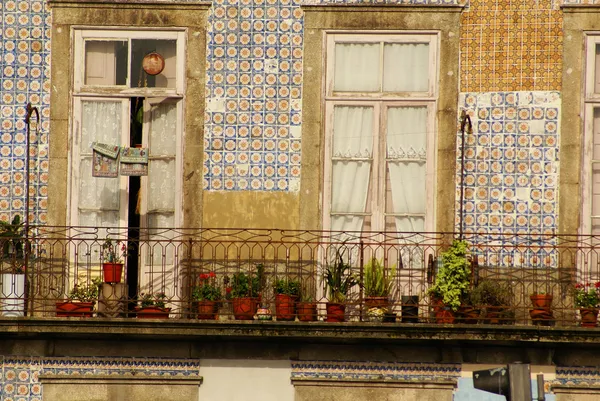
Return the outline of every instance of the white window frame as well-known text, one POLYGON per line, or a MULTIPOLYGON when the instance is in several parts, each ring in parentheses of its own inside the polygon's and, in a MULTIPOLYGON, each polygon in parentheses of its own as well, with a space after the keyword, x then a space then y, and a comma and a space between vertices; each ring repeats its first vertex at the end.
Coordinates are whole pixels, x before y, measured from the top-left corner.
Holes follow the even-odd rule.
MULTIPOLYGON (((436 210, 435 212, 436 162, 435 151, 437 147, 437 130, 436 121, 437 99, 439 91, 439 54, 440 42, 439 31, 371 31, 367 32, 345 31, 325 31, 324 46, 326 50, 324 57, 324 68, 325 130, 324 150, 323 223, 324 230, 332 227, 331 198, 333 165, 332 161, 333 115, 335 105, 346 105, 374 107, 373 135, 378 135, 380 139, 373 145, 371 180, 376 187, 372 187, 370 201, 370 211, 363 214, 372 216, 370 231, 385 232, 386 209, 385 182, 380 178, 385 176, 385 142, 387 108, 398 106, 426 106, 428 110, 427 131, 427 151, 426 184, 427 202, 425 210, 425 231, 431 232, 435 231, 436 210), (424 92, 333 92, 334 78, 334 49, 335 43, 351 43, 429 43, 429 55, 430 65, 428 90, 424 92)), ((359 213, 351 213, 351 215, 363 215, 359 213)), ((383 69, 383 61, 379 64, 383 69)))

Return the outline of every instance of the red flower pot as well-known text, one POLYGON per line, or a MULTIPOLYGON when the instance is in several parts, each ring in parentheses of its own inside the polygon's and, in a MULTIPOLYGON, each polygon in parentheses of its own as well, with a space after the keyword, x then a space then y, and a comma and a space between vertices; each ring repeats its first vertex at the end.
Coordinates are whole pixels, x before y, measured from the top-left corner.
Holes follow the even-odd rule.
POLYGON ((389 304, 389 300, 388 297, 365 297, 364 303, 365 301, 366 310, 373 308, 387 308, 389 304))
POLYGON ((299 321, 307 322, 310 321, 317 321, 317 307, 316 303, 312 302, 302 302, 296 304, 296 310, 299 321))
POLYGON ((202 301, 198 301, 197 305, 198 309, 198 319, 207 320, 215 320, 217 316, 218 304, 219 303, 215 301, 206 300, 202 301))
POLYGON ((328 302, 326 305, 327 316, 326 321, 329 322, 345 322, 345 305, 343 304, 328 302))
POLYGON ((530 298, 535 309, 536 308, 551 308, 552 301, 553 299, 553 295, 549 294, 534 294, 530 296, 530 298))
POLYGON ((454 324, 456 317, 455 312, 450 308, 446 306, 441 299, 433 299, 432 301, 433 311, 436 323, 441 324, 454 324))
POLYGON ((56 302, 56 317, 93 317, 93 310, 94 302, 82 302, 65 301, 61 302, 56 302))
POLYGON ((277 294, 275 299, 276 313, 276 319, 279 321, 290 321, 295 320, 296 312, 296 308, 295 297, 285 294, 277 294))
POLYGON ((103 278, 105 283, 118 283, 121 281, 123 269, 123 263, 116 263, 105 262, 103 265, 103 278))
POLYGON ((581 322, 581 326, 584 327, 595 327, 597 326, 597 322, 599 311, 597 308, 580 308, 581 322))
POLYGON ((254 316, 256 313, 259 301, 259 299, 251 297, 244 297, 240 298, 232 298, 233 309, 233 313, 236 320, 253 320, 254 316))
POLYGON ((135 309, 137 318, 142 319, 168 319, 171 308, 163 308, 155 306, 148 306, 146 307, 136 307, 135 309))

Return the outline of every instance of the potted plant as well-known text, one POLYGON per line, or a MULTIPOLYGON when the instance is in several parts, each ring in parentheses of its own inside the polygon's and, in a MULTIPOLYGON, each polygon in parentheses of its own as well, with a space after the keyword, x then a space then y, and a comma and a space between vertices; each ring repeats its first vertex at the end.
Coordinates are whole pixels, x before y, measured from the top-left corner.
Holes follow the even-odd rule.
POLYGON ((327 322, 343 322, 345 319, 345 303, 348 291, 355 285, 358 284, 358 280, 351 272, 351 266, 344 262, 343 255, 338 249, 333 263, 326 266, 323 278, 325 289, 328 293, 328 301, 326 305, 327 317, 327 322))
POLYGON ((365 301, 365 305, 367 309, 376 308, 386 308, 389 304, 389 295, 391 291, 396 270, 395 265, 391 267, 390 272, 386 273, 384 264, 374 257, 364 266, 362 285, 364 291, 365 301))
POLYGON ((56 317, 92 317, 94 305, 97 299, 98 299, 99 287, 102 283, 102 280, 98 278, 94 278, 90 284, 76 284, 65 301, 60 301, 56 302, 56 317))
POLYGON ((554 320, 552 306, 553 295, 544 291, 536 291, 529 296, 531 300, 533 305, 533 309, 530 309, 529 313, 533 323, 537 325, 549 325, 553 324, 554 320))
POLYGON ((544 291, 536 291, 530 295, 530 298, 535 309, 536 308, 550 308, 552 304, 553 296, 552 294, 547 293, 544 291))
POLYGON ((450 247, 445 251, 441 253, 442 265, 437 273, 434 283, 429 291, 434 309, 435 316, 438 323, 453 323, 457 312, 469 290, 471 281, 471 272, 468 254, 468 243, 463 240, 454 240, 450 247))
POLYGON ((296 309, 298 320, 304 322, 316 321, 318 316, 317 309, 317 304, 314 298, 313 292, 309 290, 306 286, 302 286, 300 293, 300 298, 296 305, 296 309))
POLYGON ((291 321, 295 319, 296 315, 296 302, 300 293, 300 282, 296 280, 291 280, 286 278, 284 279, 279 279, 275 280, 274 285, 275 296, 276 318, 279 321, 291 321))
POLYGON ((171 308, 166 308, 166 294, 163 292, 159 292, 154 294, 141 294, 140 306, 135 308, 137 318, 146 319, 168 319, 171 308))
POLYGON ((508 282, 501 280, 494 280, 484 279, 470 292, 470 300, 475 309, 481 312, 481 316, 485 323, 496 324, 509 323, 514 321, 514 311, 512 308, 513 298, 514 298, 511 286, 508 282))
POLYGON ((222 296, 221 290, 217 283, 216 274, 212 272, 199 275, 199 285, 194 287, 192 291, 192 298, 194 306, 197 310, 199 319, 209 320, 215 320, 222 296))
POLYGON ((20 216, 16 215, 11 222, 0 221, 0 239, 1 253, 0 257, 2 276, 1 274, 2 290, 2 301, 0 307, 0 313, 4 316, 16 317, 25 315, 25 305, 26 283, 22 224, 20 220, 20 216), (4 269, 6 264, 9 270, 4 269))
POLYGON ((255 273, 246 274, 245 272, 238 272, 233 275, 231 286, 231 296, 234 316, 236 320, 253 320, 260 302, 260 293, 264 277, 264 267, 261 263, 256 266, 257 270, 255 273))
POLYGON ((599 311, 598 306, 600 303, 600 281, 593 284, 587 283, 579 283, 575 285, 574 292, 574 296, 575 306, 579 308, 581 319, 581 327, 596 327, 599 311))
POLYGON ((107 238, 102 245, 102 257, 103 277, 105 283, 118 283, 121 281, 123 269, 123 263, 124 259, 127 255, 127 248, 125 243, 120 241, 107 238))
POLYGON ((388 314, 388 309, 384 307, 373 307, 368 309, 367 314, 367 320, 371 322, 375 322, 380 323, 384 322, 384 317, 385 319, 387 312, 388 314))

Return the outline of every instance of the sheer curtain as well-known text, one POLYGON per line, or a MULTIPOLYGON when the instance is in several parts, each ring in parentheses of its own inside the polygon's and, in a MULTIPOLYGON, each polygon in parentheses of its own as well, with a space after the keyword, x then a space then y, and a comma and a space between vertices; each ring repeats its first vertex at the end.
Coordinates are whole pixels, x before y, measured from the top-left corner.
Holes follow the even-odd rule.
POLYGON ((335 106, 334 111, 333 154, 332 201, 331 209, 332 213, 331 230, 357 231, 362 229, 364 216, 351 214, 365 212, 370 182, 373 148, 373 125, 374 111, 372 107, 347 106, 335 106))
POLYGON ((411 91, 422 92, 428 90, 429 76, 429 45, 421 43, 404 43, 400 44, 392 43, 385 43, 384 48, 383 92, 407 92, 411 91))
POLYGON ((78 219, 79 225, 100 226, 119 226, 119 179, 105 178, 92 177, 92 154, 91 147, 93 142, 119 145, 121 140, 122 125, 121 102, 101 101, 82 101, 82 117, 80 151, 79 188, 79 211, 78 219))
POLYGON ((370 44, 352 43, 339 43, 335 45, 335 58, 334 91, 369 92, 378 92, 380 88, 379 78, 380 72, 379 62, 380 58, 380 47, 379 43, 370 44))
POLYGON ((393 205, 391 212, 401 214, 413 214, 417 216, 401 217, 394 217, 397 231, 414 232, 424 231, 425 227, 424 215, 427 202, 426 185, 427 111, 427 107, 390 107, 388 111, 386 144, 386 151, 388 160, 389 180, 391 187, 393 205))

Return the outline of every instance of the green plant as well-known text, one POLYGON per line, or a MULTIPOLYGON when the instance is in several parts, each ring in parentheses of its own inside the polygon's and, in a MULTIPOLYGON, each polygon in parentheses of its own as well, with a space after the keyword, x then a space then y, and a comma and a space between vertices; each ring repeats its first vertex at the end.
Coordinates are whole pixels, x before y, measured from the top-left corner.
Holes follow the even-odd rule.
POLYGON ((508 307, 512 305, 513 299, 513 292, 509 283, 501 280, 483 280, 469 293, 469 298, 472 305, 479 306, 508 307))
POLYGON ((335 303, 343 303, 346 299, 347 294, 350 289, 359 282, 355 276, 351 272, 351 266, 344 262, 343 255, 338 248, 333 263, 327 265, 323 277, 324 289, 329 291, 329 301, 335 303))
POLYGON ((217 283, 216 274, 213 272, 205 274, 201 274, 199 278, 200 282, 199 285, 194 287, 192 291, 192 300, 197 301, 217 301, 221 300, 222 296, 221 289, 217 283))
POLYGON ((100 285, 102 284, 102 280, 99 278, 94 278, 90 284, 86 284, 80 285, 81 284, 76 284, 69 294, 68 299, 72 301, 88 302, 92 302, 98 299, 99 289, 100 285))
POLYGON ((280 294, 287 295, 294 297, 299 297, 300 293, 300 282, 296 280, 292 280, 285 278, 287 279, 279 279, 275 280, 274 285, 274 289, 276 294, 280 294))
POLYGON ((383 264, 377 258, 372 258, 364 267, 364 278, 361 284, 364 290, 365 296, 370 297, 388 297, 391 291, 394 277, 396 272, 396 265, 391 266, 390 272, 386 275, 385 268, 383 264))
POLYGON ((0 221, 0 233, 1 257, 3 260, 7 260, 10 265, 10 271, 14 274, 20 274, 25 273, 25 266, 23 262, 24 254, 24 239, 23 224, 19 215, 15 215, 11 222, 0 221))
POLYGON ((574 295, 575 306, 581 308, 595 308, 599 306, 600 300, 600 282, 596 282, 596 283, 592 285, 589 283, 579 283, 575 286, 573 291, 574 295))
POLYGON ((232 280, 230 293, 232 298, 253 297, 257 297, 260 293, 263 287, 265 281, 264 270, 264 264, 256 264, 256 272, 247 274, 244 272, 240 272, 233 274, 232 280))
POLYGON ((127 254, 127 247, 125 243, 118 240, 113 240, 110 238, 106 238, 102 245, 102 254, 103 262, 114 263, 123 263, 124 258, 126 258, 127 254))
POLYGON ((466 241, 460 240, 454 240, 451 246, 445 251, 441 253, 442 265, 436 275, 434 284, 429 288, 429 294, 434 297, 439 298, 446 306, 450 307, 453 311, 457 311, 468 292, 470 287, 471 272, 468 254, 468 245, 466 241))
POLYGON ((154 306, 160 308, 164 308, 166 303, 166 295, 163 291, 155 294, 149 294, 141 293, 140 304, 142 308, 146 307, 150 307, 154 306))

